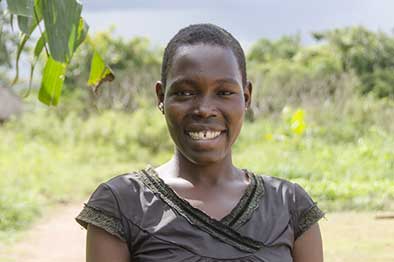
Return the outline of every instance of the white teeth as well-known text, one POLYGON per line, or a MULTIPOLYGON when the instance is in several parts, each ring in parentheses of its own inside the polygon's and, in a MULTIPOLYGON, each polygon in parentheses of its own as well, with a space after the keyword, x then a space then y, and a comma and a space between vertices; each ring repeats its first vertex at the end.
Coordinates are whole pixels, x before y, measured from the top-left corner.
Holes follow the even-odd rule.
POLYGON ((194 140, 206 140, 213 139, 220 135, 221 132, 219 131, 202 131, 200 132, 188 132, 189 136, 194 140))

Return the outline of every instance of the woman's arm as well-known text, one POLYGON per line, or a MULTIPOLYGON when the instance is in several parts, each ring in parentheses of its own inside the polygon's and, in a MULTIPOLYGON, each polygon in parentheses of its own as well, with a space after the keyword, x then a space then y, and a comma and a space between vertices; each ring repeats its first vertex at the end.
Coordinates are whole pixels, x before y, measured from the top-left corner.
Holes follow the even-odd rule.
POLYGON ((313 225, 299 237, 297 239, 295 242, 293 252, 293 262, 323 262, 323 253, 322 240, 320 230, 318 223, 316 223, 313 225))
POLYGON ((130 262, 130 254, 126 243, 115 236, 96 226, 89 224, 87 230, 86 260, 86 262, 130 262))

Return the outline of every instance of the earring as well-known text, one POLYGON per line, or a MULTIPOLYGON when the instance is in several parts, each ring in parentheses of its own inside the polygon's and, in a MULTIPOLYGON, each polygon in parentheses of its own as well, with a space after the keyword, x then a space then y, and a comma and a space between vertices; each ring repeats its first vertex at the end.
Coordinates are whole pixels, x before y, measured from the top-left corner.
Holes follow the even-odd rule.
POLYGON ((164 114, 164 106, 163 102, 160 102, 158 106, 159 110, 163 113, 161 114, 164 114))
POLYGON ((249 110, 248 109, 248 107, 245 107, 245 111, 249 110))

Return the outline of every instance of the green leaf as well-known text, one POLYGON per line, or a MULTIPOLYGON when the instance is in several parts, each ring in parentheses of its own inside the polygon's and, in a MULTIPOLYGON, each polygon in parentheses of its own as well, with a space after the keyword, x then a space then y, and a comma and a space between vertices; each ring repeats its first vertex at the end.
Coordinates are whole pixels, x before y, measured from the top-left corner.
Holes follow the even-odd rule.
POLYGON ((17 16, 18 25, 20 30, 25 34, 26 34, 30 35, 33 32, 37 25, 36 20, 35 18, 31 17, 21 16, 17 16))
POLYGON ((42 11, 41 0, 35 0, 34 3, 34 10, 33 17, 36 17, 37 20, 41 21, 42 17, 42 11))
POLYGON ((11 82, 12 87, 18 80, 19 76, 19 62, 20 56, 25 45, 30 36, 31 35, 24 34, 23 33, 20 41, 18 45, 16 57, 15 72, 15 77, 12 83, 11 82))
MULTIPOLYGON (((42 18, 42 13, 39 5, 41 0, 33 0, 33 9, 31 14, 32 16, 31 17, 22 15, 17 15, 17 17, 18 25, 22 33, 19 45, 18 45, 16 58, 15 73, 16 71, 15 77, 11 85, 13 85, 18 81, 19 75, 19 64, 20 56, 28 39, 30 38, 30 36, 41 20, 42 18)), ((34 70, 34 66, 32 66, 33 71, 34 70)))
POLYGON ((34 58, 37 59, 38 59, 38 58, 42 51, 45 45, 46 41, 45 36, 45 31, 40 37, 38 40, 34 49, 34 58))
POLYGON ((30 33, 30 28, 33 21, 33 19, 32 17, 22 16, 18 15, 17 18, 19 28, 23 33, 28 34, 30 33))
POLYGON ((47 34, 47 40, 51 56, 58 61, 68 63, 71 59, 78 36, 78 30, 80 22, 80 16, 82 9, 82 5, 76 0, 41 0, 41 9, 43 13, 43 18, 47 34))
POLYGON ((33 17, 34 10, 33 12, 34 4, 34 0, 7 0, 7 5, 9 10, 12 14, 25 16, 29 17, 33 17))
POLYGON ((94 52, 91 63, 90 72, 88 83, 88 85, 92 87, 94 91, 95 92, 96 92, 98 88, 103 82, 107 81, 111 81, 114 79, 114 75, 111 70, 105 63, 97 51, 94 51, 94 52))
POLYGON ((30 34, 34 31, 38 24, 42 19, 42 13, 40 9, 40 1, 42 0, 35 0, 34 3, 34 9, 32 15, 33 16, 28 16, 18 15, 17 18, 19 28, 22 32, 26 34, 30 34))
POLYGON ((45 31, 40 37, 38 40, 34 49, 34 57, 32 63, 31 62, 29 81, 29 86, 27 92, 22 96, 26 97, 29 95, 32 87, 33 76, 35 68, 36 65, 40 55, 45 45, 45 31))
POLYGON ((80 18, 79 27, 78 25, 78 30, 77 39, 75 43, 74 50, 75 51, 86 38, 88 33, 89 27, 89 26, 83 18, 80 18))
POLYGON ((56 106, 58 103, 65 77, 66 68, 67 64, 59 62, 55 60, 51 57, 48 57, 48 59, 44 69, 41 87, 39 91, 39 100, 48 106, 52 105, 56 106))

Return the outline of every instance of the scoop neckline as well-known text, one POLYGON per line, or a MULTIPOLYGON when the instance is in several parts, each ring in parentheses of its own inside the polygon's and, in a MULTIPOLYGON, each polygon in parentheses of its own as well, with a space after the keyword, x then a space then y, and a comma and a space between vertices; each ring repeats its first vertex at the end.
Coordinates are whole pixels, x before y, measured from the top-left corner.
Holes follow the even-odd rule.
POLYGON ((252 172, 245 169, 250 177, 251 181, 244 194, 230 213, 220 220, 211 217, 201 210, 192 206, 189 202, 178 196, 175 191, 162 180, 152 166, 148 165, 146 168, 139 170, 136 174, 144 185, 154 194, 172 209, 174 212, 194 226, 216 238, 243 251, 250 252, 255 252, 265 245, 263 242, 254 239, 246 235, 239 230, 241 226, 245 224, 252 216, 259 205, 261 199, 264 194, 264 184, 261 176, 257 176, 252 172))
POLYGON ((187 216, 193 216, 212 224, 222 224, 230 227, 234 229, 238 229, 243 224, 252 216, 254 210, 258 208, 260 198, 264 192, 260 179, 258 179, 254 173, 245 168, 241 169, 248 177, 250 181, 241 197, 236 204, 231 210, 230 212, 220 219, 214 218, 202 210, 192 205, 186 200, 177 194, 158 174, 152 165, 148 165, 144 170, 143 168, 144 173, 148 175, 151 179, 156 190, 165 202, 171 202, 172 206, 176 205, 181 214, 187 216))

